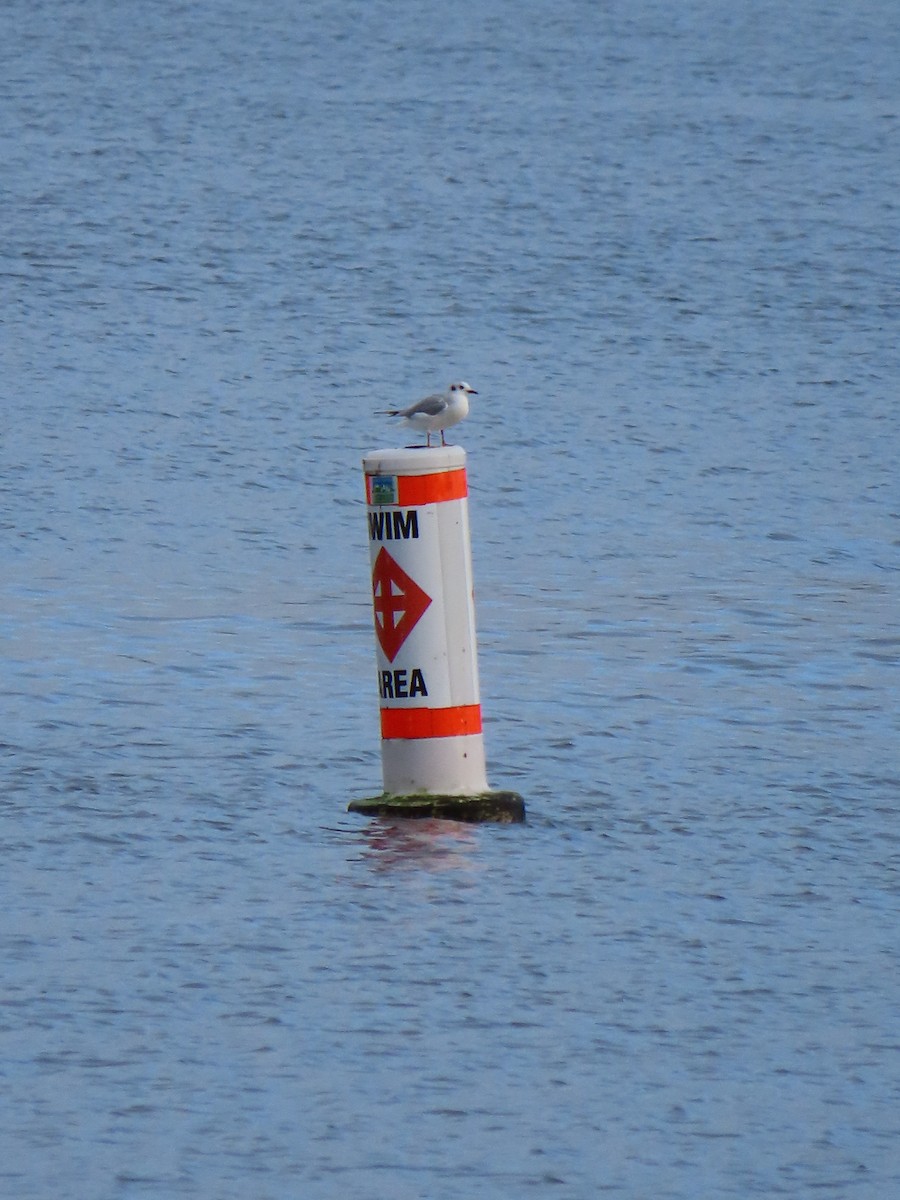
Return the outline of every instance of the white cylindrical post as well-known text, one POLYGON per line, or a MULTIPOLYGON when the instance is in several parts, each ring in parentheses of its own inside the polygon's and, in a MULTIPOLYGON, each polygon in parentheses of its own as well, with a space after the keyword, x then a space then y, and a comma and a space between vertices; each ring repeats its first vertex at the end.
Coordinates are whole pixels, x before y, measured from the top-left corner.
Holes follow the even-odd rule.
POLYGON ((386 795, 435 794, 470 797, 487 791, 478 676, 465 450, 457 446, 434 448, 406 448, 373 452, 364 458, 381 723, 383 783, 386 795))
POLYGON ((525 818, 524 800, 515 792, 490 790, 487 783, 478 676, 465 450, 457 446, 399 448, 370 452, 364 459, 368 535, 370 544, 384 792, 381 797, 351 802, 350 811, 379 816, 438 817, 469 821, 522 822, 525 818))

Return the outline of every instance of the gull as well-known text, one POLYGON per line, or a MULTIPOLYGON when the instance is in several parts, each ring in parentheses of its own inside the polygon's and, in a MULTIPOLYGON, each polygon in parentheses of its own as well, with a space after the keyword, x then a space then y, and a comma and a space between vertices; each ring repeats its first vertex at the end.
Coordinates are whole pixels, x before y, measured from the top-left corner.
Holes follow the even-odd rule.
POLYGON ((444 430, 462 421, 469 412, 468 396, 478 394, 467 382, 453 382, 445 393, 437 393, 430 395, 402 410, 387 410, 383 415, 393 416, 403 418, 406 424, 418 431, 426 433, 426 446, 430 447, 431 433, 440 431, 442 445, 446 445, 444 430))

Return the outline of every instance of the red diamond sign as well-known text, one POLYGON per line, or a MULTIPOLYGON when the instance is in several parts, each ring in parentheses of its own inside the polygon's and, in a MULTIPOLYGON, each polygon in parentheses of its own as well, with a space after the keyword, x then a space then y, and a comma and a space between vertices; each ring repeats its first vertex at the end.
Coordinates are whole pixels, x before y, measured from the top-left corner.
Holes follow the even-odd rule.
POLYGON ((380 645, 388 660, 392 662, 409 635, 431 603, 431 599, 382 547, 377 555, 372 576, 376 634, 380 645))

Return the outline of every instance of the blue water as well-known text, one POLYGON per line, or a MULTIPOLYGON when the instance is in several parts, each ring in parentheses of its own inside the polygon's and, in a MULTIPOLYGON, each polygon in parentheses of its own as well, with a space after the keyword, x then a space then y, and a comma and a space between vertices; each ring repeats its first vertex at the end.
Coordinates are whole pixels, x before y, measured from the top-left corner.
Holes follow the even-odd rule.
POLYGON ((900 1192, 900 509, 897 381, 900 376, 900 18, 893 0, 753 0, 365 2, 8 0, 0 8, 0 361, 0 835, 3 855, 0 1194, 13 1200, 346 1200, 811 1198, 883 1200, 900 1192), (491 782, 525 795, 529 821, 521 827, 365 821, 345 806, 381 788, 361 454, 402 438, 377 412, 467 378, 480 394, 457 438, 468 449, 482 684, 491 782))

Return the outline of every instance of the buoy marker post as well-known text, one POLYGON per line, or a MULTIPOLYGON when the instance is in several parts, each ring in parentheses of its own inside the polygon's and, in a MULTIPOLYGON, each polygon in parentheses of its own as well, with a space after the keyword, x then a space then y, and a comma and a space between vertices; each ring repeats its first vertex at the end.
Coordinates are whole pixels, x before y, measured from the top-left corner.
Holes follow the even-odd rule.
POLYGON ((363 459, 371 569, 384 792, 381 796, 350 802, 349 811, 377 816, 436 817, 468 821, 522 822, 525 816, 524 800, 516 792, 491 790, 487 780, 479 687, 465 450, 458 446, 396 448, 370 452, 363 459))

